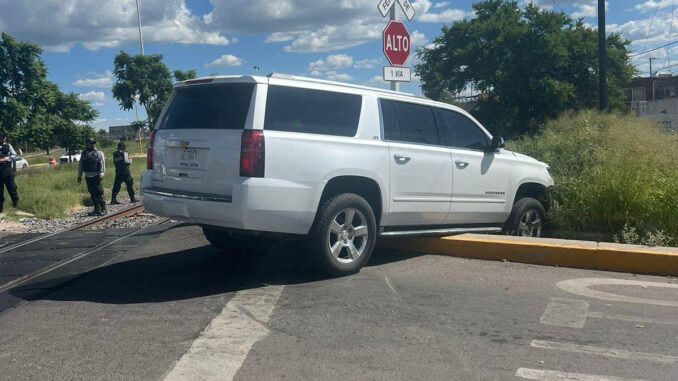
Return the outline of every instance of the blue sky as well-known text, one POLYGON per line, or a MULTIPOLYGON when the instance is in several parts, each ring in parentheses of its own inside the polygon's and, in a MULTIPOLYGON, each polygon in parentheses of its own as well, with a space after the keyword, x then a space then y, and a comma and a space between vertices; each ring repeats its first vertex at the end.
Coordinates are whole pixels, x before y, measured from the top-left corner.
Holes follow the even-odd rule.
MULTIPOLYGON (((280 72, 387 88, 380 79, 383 66, 387 65, 381 46, 381 33, 387 22, 377 11, 378 0, 140 0, 145 50, 146 54, 161 53, 170 69, 196 69, 201 76, 216 74, 255 74, 254 66, 258 66, 261 74, 280 72)), ((102 113, 94 128, 125 124, 134 119, 134 112, 121 111, 111 94, 113 58, 121 49, 133 54, 139 53, 135 0, 0 0, 0 30, 20 39, 37 43, 45 49, 43 56, 49 70, 48 78, 66 91, 73 91, 90 101, 102 113)), ((676 0, 609 0, 607 4, 607 31, 620 33, 632 41, 632 51, 640 52, 678 39, 676 0)), ((411 0, 417 12, 413 21, 405 23, 411 35, 413 47, 425 47, 439 34, 442 26, 472 16, 471 0, 411 0)), ((543 8, 563 10, 574 17, 582 17, 587 24, 597 25, 597 0, 533 0, 543 8)), ((634 64, 647 76, 649 55, 657 58, 653 64, 655 70, 670 65, 678 59, 678 44, 634 57, 634 64)), ((419 83, 402 84, 401 90, 420 94, 419 83)), ((678 67, 662 70, 670 72, 678 67)))

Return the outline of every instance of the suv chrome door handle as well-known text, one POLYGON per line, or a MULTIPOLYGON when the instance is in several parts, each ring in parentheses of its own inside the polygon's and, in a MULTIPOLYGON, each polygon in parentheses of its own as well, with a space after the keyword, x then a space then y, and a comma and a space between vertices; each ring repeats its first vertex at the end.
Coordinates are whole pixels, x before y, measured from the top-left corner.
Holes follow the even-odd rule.
POLYGON ((466 168, 469 164, 470 163, 466 162, 460 160, 456 160, 455 163, 458 168, 462 169, 466 168))
POLYGON ((405 164, 411 160, 412 159, 408 156, 400 154, 396 154, 395 153, 394 158, 398 164, 405 164))

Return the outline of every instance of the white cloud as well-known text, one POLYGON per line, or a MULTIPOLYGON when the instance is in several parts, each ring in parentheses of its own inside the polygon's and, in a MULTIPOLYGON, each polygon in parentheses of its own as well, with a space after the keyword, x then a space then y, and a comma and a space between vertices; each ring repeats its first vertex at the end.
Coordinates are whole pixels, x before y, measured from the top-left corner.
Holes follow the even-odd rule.
POLYGON ((205 67, 233 67, 242 65, 244 61, 240 58, 230 54, 226 54, 205 65, 205 67))
POLYGON ((78 94, 78 98, 82 100, 91 101, 91 102, 96 101, 102 102, 105 101, 105 96, 104 92, 98 91, 90 91, 90 92, 78 94))
MULTIPOLYGON (((40 0, 39 4, 30 1, 0 0, 0 22, 3 31, 11 34, 16 38, 30 41, 39 44, 49 51, 66 52, 77 44, 82 44, 85 48, 95 50, 100 48, 117 47, 125 43, 138 42, 137 18, 135 0, 102 1, 98 0, 40 0)), ((163 42, 193 44, 227 45, 229 41, 221 32, 208 26, 202 18, 195 15, 187 8, 185 0, 145 0, 140 3, 144 43, 163 42)))
POLYGON ((667 8, 672 6, 672 1, 661 1, 648 0, 643 3, 634 5, 634 9, 643 12, 653 11, 653 12, 657 9, 667 8))
POLYGON ((447 9, 439 13, 434 13, 428 12, 434 7, 431 1, 427 0, 418 0, 412 4, 417 13, 414 19, 421 22, 453 22, 462 20, 471 14, 459 9, 447 9))
POLYGON ((271 43, 286 42, 294 40, 297 37, 305 33, 306 32, 276 32, 267 36, 265 43, 271 43))
POLYGON ((385 25, 383 21, 378 22, 374 22, 368 19, 355 19, 344 25, 339 26, 335 25, 326 25, 317 30, 299 35, 291 44, 285 46, 284 50, 288 52, 300 53, 317 52, 322 52, 345 49, 352 47, 381 38, 382 31, 385 25))
POLYGON ((328 80, 337 81, 343 81, 345 82, 350 81, 354 78, 352 76, 346 73, 338 73, 334 71, 330 71, 326 73, 326 77, 328 80))
POLYGON ((443 8, 444 8, 450 5, 450 1, 445 1, 443 2, 439 2, 434 4, 433 7, 434 9, 443 8))
POLYGON ((365 69, 372 69, 379 65, 381 61, 380 59, 362 59, 364 60, 359 60, 354 63, 353 67, 360 70, 365 69))
POLYGON ((578 10, 572 13, 571 16, 575 18, 597 17, 597 6, 585 4, 581 5, 578 5, 578 10))
POLYGON ((319 73, 324 72, 347 68, 353 66, 353 58, 345 54, 339 54, 335 55, 329 55, 324 59, 320 59, 309 64, 308 70, 315 75, 319 75, 319 73))
POLYGON ((84 78, 76 80, 73 84, 74 86, 81 87, 106 88, 110 88, 113 84, 113 75, 111 71, 107 71, 102 74, 93 73, 90 78, 84 78))

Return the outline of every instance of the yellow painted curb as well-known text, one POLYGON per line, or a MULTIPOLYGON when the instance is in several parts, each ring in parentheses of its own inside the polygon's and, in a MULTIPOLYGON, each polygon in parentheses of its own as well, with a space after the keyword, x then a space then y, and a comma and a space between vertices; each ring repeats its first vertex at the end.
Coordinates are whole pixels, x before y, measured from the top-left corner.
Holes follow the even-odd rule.
POLYGON ((658 247, 651 247, 571 240, 547 239, 470 234, 438 238, 381 238, 377 247, 388 249, 454 256, 458 257, 491 260, 506 260, 512 262, 601 270, 646 274, 669 275, 678 275, 678 248, 658 247))

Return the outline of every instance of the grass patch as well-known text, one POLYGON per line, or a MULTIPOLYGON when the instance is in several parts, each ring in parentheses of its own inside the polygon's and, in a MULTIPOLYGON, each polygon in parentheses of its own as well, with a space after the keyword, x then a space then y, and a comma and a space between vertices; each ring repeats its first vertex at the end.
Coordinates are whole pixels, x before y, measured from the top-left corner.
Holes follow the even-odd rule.
POLYGON ((556 184, 555 195, 561 206, 550 215, 556 236, 567 236, 573 232, 580 235, 591 233, 602 233, 611 240, 627 243, 662 245, 678 245, 678 133, 664 131, 654 122, 628 115, 614 114, 602 114, 592 111, 586 111, 575 114, 567 115, 546 124, 538 135, 507 143, 508 148, 534 157, 549 164, 556 184))
MULTIPOLYGON (((78 163, 55 166, 55 168, 41 167, 30 168, 25 171, 18 172, 16 179, 20 201, 20 209, 33 214, 37 217, 50 219, 62 217, 70 211, 87 206, 91 206, 91 202, 84 178, 81 184, 77 184, 77 173, 78 163)), ((103 148, 106 160, 106 172, 103 183, 105 190, 104 195, 106 202, 110 200, 112 187, 115 175, 115 170, 112 160, 112 154, 116 148, 103 148)), ((141 173, 145 170, 146 164, 145 157, 134 158, 130 170, 134 179, 135 190, 138 194, 141 173)), ((8 212, 8 217, 14 219, 19 218, 13 212, 10 202, 9 197, 5 194, 5 211, 8 212)), ((139 144, 135 143, 128 146, 131 155, 139 154, 139 144)), ((126 189, 123 183, 120 195, 126 195, 126 189)))

